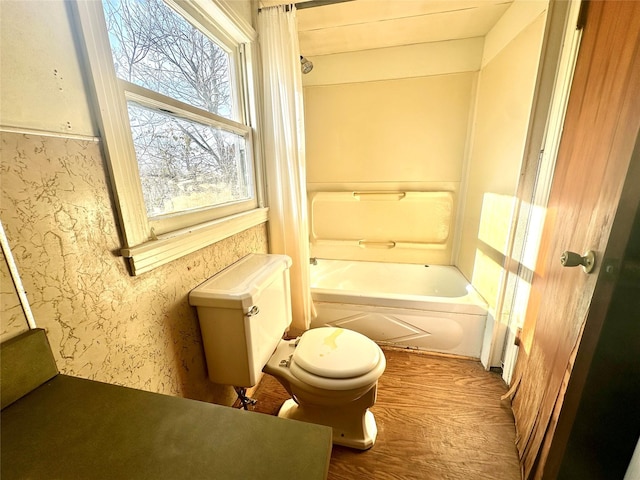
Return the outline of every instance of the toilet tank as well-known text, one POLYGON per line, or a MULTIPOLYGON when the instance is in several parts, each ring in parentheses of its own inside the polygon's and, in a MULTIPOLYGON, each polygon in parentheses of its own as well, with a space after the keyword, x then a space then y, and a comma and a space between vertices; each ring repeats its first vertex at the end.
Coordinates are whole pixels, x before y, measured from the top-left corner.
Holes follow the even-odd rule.
POLYGON ((287 255, 260 254, 250 254, 209 279, 190 292, 189 303, 196 307, 202 335, 209 378, 212 382, 242 387, 250 387, 255 385, 261 377, 263 368, 291 323, 291 304, 289 270, 292 261, 287 255))

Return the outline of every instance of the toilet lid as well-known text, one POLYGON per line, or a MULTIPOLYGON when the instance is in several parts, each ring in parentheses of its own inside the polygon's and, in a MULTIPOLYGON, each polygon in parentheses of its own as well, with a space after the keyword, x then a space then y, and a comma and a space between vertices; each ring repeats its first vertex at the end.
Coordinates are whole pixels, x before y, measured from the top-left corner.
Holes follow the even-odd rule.
POLYGON ((365 336, 356 332, 341 328, 323 327, 309 330, 302 335, 293 355, 293 359, 296 364, 313 375, 330 378, 349 378, 363 375, 371 371, 380 362, 380 349, 375 343, 365 336))

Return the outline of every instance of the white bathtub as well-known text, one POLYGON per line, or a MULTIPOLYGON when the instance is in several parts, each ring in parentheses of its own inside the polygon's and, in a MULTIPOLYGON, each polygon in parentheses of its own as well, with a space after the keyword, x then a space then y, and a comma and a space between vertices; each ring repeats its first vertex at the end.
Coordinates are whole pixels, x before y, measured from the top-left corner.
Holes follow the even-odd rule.
POLYGON ((311 327, 327 325, 339 326, 361 332, 377 342, 478 358, 480 354, 487 316, 487 305, 480 295, 475 291, 460 272, 453 266, 433 266, 317 259, 317 265, 311 265, 311 290, 318 315, 311 327))

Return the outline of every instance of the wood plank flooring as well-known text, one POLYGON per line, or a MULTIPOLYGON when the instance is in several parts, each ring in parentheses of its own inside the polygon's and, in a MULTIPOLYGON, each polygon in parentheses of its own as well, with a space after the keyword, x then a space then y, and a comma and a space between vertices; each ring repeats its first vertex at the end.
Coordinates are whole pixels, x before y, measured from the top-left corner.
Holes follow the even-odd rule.
MULTIPOLYGON (((520 479, 520 470, 516 448, 514 420, 509 402, 499 400, 507 388, 498 374, 485 371, 479 362, 387 347, 384 351, 387 359, 387 369, 379 380, 377 401, 372 410, 377 421, 378 433, 376 443, 370 450, 362 452, 334 445, 328 479, 333 480, 381 479, 400 480, 416 479, 427 480, 473 480, 477 479, 506 480, 520 479)), ((289 397, 283 387, 272 377, 265 375, 252 396, 259 401, 251 410, 276 415, 280 405, 289 397)))

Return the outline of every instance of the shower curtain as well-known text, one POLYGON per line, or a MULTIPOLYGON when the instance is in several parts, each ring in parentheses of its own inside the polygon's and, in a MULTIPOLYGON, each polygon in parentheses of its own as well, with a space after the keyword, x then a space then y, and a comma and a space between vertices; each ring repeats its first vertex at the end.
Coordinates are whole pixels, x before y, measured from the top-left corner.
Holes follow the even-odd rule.
POLYGON ((292 322, 291 333, 298 334, 308 329, 314 312, 310 290, 309 267, 309 242, 307 210, 302 86, 295 6, 262 8, 258 17, 258 28, 263 75, 264 114, 263 129, 265 164, 267 183, 267 195, 270 209, 269 226, 270 248, 273 253, 281 253, 290 256, 294 262, 291 269, 292 322))

